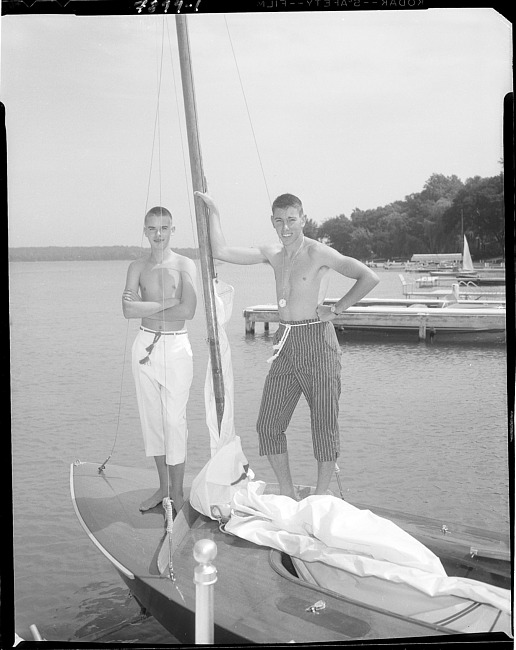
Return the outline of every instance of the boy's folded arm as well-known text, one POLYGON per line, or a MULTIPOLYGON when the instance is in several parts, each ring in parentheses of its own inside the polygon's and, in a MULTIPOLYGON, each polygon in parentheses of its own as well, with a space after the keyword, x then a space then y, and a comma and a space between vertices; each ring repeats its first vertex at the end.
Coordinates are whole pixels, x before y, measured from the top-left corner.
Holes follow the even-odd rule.
MULTIPOLYGON (((129 319, 132 318, 144 318, 168 309, 175 307, 181 303, 177 298, 170 298, 163 301, 143 301, 138 294, 136 298, 125 291, 122 298, 122 304, 124 316, 129 319)), ((177 319, 179 320, 179 315, 177 319)))

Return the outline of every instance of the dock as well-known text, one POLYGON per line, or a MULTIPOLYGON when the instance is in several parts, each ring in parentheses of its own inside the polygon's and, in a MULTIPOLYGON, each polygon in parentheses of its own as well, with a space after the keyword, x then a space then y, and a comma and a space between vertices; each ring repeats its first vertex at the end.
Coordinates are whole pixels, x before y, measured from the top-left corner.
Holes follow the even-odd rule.
POLYGON ((447 278, 451 281, 459 282, 459 284, 463 283, 470 284, 477 286, 505 286, 505 277, 501 276, 497 277, 498 276, 479 275, 443 274, 439 272, 430 272, 430 277, 440 277, 447 278))
MULTIPOLYGON (((437 299, 426 299, 423 303, 409 298, 391 299, 375 299, 369 298, 361 301, 348 309, 332 321, 336 329, 371 331, 377 330, 392 331, 417 331, 420 340, 434 337, 437 332, 456 333, 472 333, 505 332, 506 324, 506 306, 494 301, 488 303, 475 300, 461 300, 456 303, 450 303, 437 299)), ((279 322, 277 305, 256 305, 242 310, 245 321, 245 330, 247 334, 254 334, 256 322, 264 323, 264 330, 268 331, 270 323, 279 322)), ((337 302, 337 299, 328 299, 323 302, 329 306, 337 302)))
POLYGON ((402 285, 403 296, 410 299, 421 299, 425 300, 430 298, 439 299, 444 299, 453 295, 453 283, 458 285, 459 300, 469 300, 478 301, 484 304, 490 303, 495 304, 505 303, 505 288, 499 290, 481 289, 473 280, 464 278, 453 278, 454 282, 452 282, 452 278, 444 278, 444 284, 441 283, 441 278, 434 276, 425 276, 413 281, 407 282, 402 274, 398 274, 402 285))

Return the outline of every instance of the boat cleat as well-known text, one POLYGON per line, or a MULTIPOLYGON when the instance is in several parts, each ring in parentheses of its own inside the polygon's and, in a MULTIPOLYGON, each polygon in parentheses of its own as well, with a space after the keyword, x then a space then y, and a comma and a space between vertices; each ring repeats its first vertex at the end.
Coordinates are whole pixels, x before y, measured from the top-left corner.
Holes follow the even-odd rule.
POLYGON ((306 608, 305 611, 313 613, 317 613, 322 610, 326 608, 326 604, 324 600, 320 600, 318 601, 312 605, 306 608))
POLYGON ((211 505, 211 513, 213 517, 219 521, 219 523, 225 524, 229 521, 231 514, 231 508, 229 504, 222 505, 211 505))
POLYGON ((444 523, 441 527, 441 532, 445 535, 451 532, 447 525, 445 524, 444 523))
POLYGON ((210 508, 211 512, 211 516, 218 521, 220 531, 227 534, 231 534, 226 531, 225 528, 226 523, 230 520, 231 514, 231 508, 230 504, 226 504, 222 505, 212 505, 210 508))

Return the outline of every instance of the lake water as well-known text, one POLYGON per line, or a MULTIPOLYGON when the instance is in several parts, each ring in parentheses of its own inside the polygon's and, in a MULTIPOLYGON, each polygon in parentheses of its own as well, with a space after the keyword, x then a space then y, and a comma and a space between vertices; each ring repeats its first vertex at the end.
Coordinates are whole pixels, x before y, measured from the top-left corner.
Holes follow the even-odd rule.
MULTIPOLYGON (((170 635, 152 618, 114 630, 119 623, 137 616, 139 608, 116 573, 86 536, 74 513, 69 492, 69 466, 76 459, 103 462, 116 442, 111 462, 123 465, 154 467, 152 459, 145 459, 130 367, 130 348, 139 324, 122 318, 120 301, 128 262, 85 262, 12 263, 10 270, 13 506, 14 510, 15 631, 30 640, 29 625, 35 624, 46 640, 83 641, 99 636, 103 642, 171 643, 170 635)), ((437 336, 432 344, 418 342, 417 334, 376 336, 340 336, 343 353, 341 412, 341 479, 346 499, 437 518, 451 528, 457 521, 507 533, 509 527, 509 493, 507 434, 506 346, 487 342, 446 342, 437 336)), ((266 461, 258 456, 255 425, 275 324, 267 334, 258 323, 255 336, 245 336, 242 308, 253 305, 275 303, 271 270, 267 266, 238 267, 226 264, 218 266, 220 278, 236 287, 233 315, 227 329, 232 348, 235 382, 235 422, 244 450, 258 479, 275 481, 266 461)), ((195 375, 189 405, 188 473, 193 476, 208 460, 208 436, 204 419, 203 387, 208 355, 202 303, 189 327, 194 356, 195 375)), ((307 404, 301 401, 288 432, 290 455, 295 482, 315 483, 307 404)), ((397 272, 379 270, 381 281, 371 296, 402 297, 397 272)), ((338 298, 350 285, 350 281, 334 275, 328 296, 338 298)))

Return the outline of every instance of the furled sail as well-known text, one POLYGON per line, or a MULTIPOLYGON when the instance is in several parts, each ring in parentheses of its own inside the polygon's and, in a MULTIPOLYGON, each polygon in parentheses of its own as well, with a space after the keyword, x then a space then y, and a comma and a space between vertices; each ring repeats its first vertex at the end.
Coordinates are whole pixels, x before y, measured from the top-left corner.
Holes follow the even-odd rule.
POLYGON ((375 576, 394 583, 403 583, 431 596, 455 596, 490 605, 505 613, 511 612, 511 600, 509 590, 467 578, 448 577, 438 557, 421 543, 392 522, 367 510, 361 510, 339 498, 327 495, 307 497, 299 502, 284 496, 264 494, 265 484, 256 480, 234 494, 230 518, 225 527, 226 531, 252 542, 280 550, 310 564, 320 562, 333 569, 333 580, 338 581, 340 572, 344 571, 359 576, 375 576))
POLYGON ((234 384, 230 344, 225 329, 225 325, 231 317, 234 291, 233 287, 215 278, 214 282, 215 298, 224 389, 224 413, 219 432, 213 385, 213 376, 210 359, 208 363, 205 384, 205 398, 206 422, 209 430, 211 457, 209 461, 193 480, 189 499, 192 506, 198 511, 207 516, 217 519, 212 510, 213 506, 228 507, 234 494, 253 477, 247 460, 242 450, 240 437, 236 435, 234 423, 234 384))

